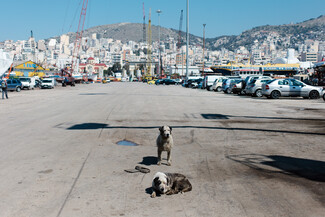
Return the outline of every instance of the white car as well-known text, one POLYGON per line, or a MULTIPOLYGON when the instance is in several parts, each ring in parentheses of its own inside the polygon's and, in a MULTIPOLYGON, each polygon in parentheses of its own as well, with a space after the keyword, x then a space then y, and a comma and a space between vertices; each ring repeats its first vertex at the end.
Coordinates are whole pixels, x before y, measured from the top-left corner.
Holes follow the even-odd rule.
POLYGON ((319 87, 308 85, 302 82, 295 79, 275 79, 263 84, 262 85, 262 94, 268 98, 277 99, 281 96, 298 97, 308 98, 313 99, 317 99, 321 96, 323 89, 322 87, 319 87))
POLYGON ((267 77, 263 78, 259 78, 252 81, 250 83, 246 85, 245 92, 248 95, 259 97, 262 97, 262 84, 267 82, 271 80, 274 80, 270 77, 267 77))
POLYGON ((222 90, 222 84, 225 79, 228 79, 225 77, 220 77, 216 79, 213 84, 211 88, 211 90, 213 90, 217 92, 221 92, 222 90))

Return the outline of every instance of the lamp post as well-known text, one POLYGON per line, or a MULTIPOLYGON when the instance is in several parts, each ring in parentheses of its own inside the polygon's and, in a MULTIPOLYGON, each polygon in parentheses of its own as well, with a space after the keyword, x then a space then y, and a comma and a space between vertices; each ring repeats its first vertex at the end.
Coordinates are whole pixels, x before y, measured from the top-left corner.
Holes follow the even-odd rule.
POLYGON ((203 55, 202 68, 203 70, 202 71, 204 78, 205 76, 205 70, 204 72, 205 66, 205 59, 204 61, 205 55, 205 28, 206 24, 203 24, 203 55))
POLYGON ((188 59, 189 47, 189 0, 187 0, 187 6, 186 13, 187 11, 186 15, 187 13, 186 25, 187 23, 186 32, 186 76, 189 76, 189 63, 188 59))
POLYGON ((160 41, 160 15, 162 12, 162 11, 158 9, 156 12, 157 12, 158 16, 158 52, 159 56, 158 63, 158 75, 162 74, 161 73, 160 69, 161 67, 161 62, 160 64, 161 56, 160 41))

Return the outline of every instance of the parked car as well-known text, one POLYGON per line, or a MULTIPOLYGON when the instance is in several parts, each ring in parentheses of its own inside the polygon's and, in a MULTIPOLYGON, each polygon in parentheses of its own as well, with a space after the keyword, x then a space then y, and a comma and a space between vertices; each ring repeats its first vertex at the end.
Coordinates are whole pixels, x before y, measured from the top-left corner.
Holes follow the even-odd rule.
POLYGON ((151 85, 149 84, 156 84, 154 83, 158 80, 156 79, 152 80, 147 81, 147 84, 151 85))
POLYGON ((222 76, 212 75, 209 75, 205 76, 205 77, 203 81, 203 88, 205 88, 209 91, 211 91, 215 80, 221 77, 224 77, 222 76))
POLYGON ((224 92, 225 93, 230 94, 232 91, 233 86, 236 82, 241 81, 243 80, 239 78, 230 78, 225 80, 224 80, 222 85, 222 89, 224 92))
POLYGON ((203 78, 199 78, 199 79, 192 80, 189 85, 190 88, 198 88, 199 83, 202 82, 203 82, 203 78))
POLYGON ((246 95, 247 93, 247 89, 249 84, 253 81, 257 79, 259 79, 263 78, 272 80, 272 78, 268 76, 256 75, 252 75, 248 76, 245 78, 243 88, 246 95))
POLYGON ((322 91, 322 87, 317 87, 309 85, 306 84, 300 81, 293 79, 275 79, 277 80, 272 80, 266 83, 262 84, 262 94, 267 97, 269 98, 276 99, 280 97, 281 96, 300 97, 314 99, 318 99, 321 95, 322 91))
MULTIPOLYGON (((7 84, 7 90, 10 91, 15 91, 20 92, 23 87, 23 86, 20 80, 16 79, 8 79, 6 80, 7 84)), ((2 82, 1 80, 0 83, 2 82)))
POLYGON ((46 89, 50 89, 54 88, 55 84, 54 78, 44 78, 42 81, 41 88, 43 89, 48 88, 46 89))
POLYGON ((262 84, 274 79, 270 78, 272 77, 263 77, 265 78, 260 78, 252 80, 251 82, 246 85, 245 92, 248 96, 249 95, 257 97, 262 97, 262 84))
POLYGON ((244 94, 243 91, 243 87, 242 89, 243 84, 243 80, 239 80, 235 82, 232 87, 232 92, 235 94, 244 94))
POLYGON ((223 81, 227 79, 226 77, 220 77, 216 79, 213 84, 211 88, 211 90, 218 92, 221 92, 222 90, 222 85, 223 81))
POLYGON ((160 84, 167 85, 174 85, 178 83, 175 81, 176 80, 171 79, 163 79, 160 83, 160 84))
POLYGON ((21 82, 23 86, 21 87, 24 88, 25 88, 29 90, 30 89, 34 89, 36 81, 35 77, 20 77, 19 79, 21 82))
POLYGON ((323 94, 322 94, 324 102, 325 100, 325 90, 323 90, 323 94))
POLYGON ((154 82, 156 83, 154 84, 159 85, 163 79, 159 79, 154 82))

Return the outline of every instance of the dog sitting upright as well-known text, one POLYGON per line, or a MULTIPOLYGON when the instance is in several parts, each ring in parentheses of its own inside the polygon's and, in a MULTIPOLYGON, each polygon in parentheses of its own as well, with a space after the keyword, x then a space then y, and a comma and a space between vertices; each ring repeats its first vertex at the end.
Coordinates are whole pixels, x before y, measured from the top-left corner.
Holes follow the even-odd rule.
POLYGON ((158 149, 158 160, 157 165, 160 165, 161 163, 162 158, 161 157, 162 151, 167 151, 167 165, 170 166, 171 166, 171 150, 173 146, 173 139, 171 134, 172 130, 172 128, 168 126, 163 126, 159 128, 160 134, 158 137, 156 141, 158 149))

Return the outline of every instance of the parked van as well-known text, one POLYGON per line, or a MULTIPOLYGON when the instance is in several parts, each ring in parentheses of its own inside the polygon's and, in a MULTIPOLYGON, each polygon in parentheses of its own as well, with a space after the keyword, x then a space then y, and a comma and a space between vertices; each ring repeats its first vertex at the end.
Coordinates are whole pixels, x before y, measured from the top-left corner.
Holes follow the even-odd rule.
POLYGON ((46 88, 50 89, 54 88, 55 84, 54 78, 44 78, 42 81, 41 87, 42 89, 46 88))
POLYGON ((35 85, 36 85, 36 81, 35 77, 20 77, 19 79, 21 82, 23 86, 22 88, 33 89, 34 89, 35 85))

